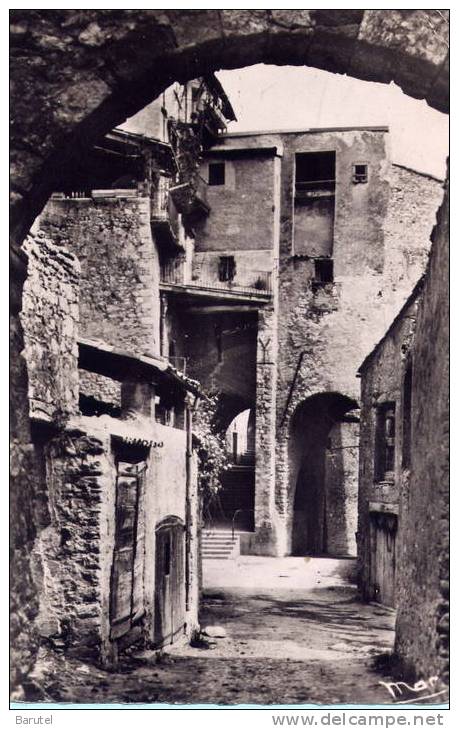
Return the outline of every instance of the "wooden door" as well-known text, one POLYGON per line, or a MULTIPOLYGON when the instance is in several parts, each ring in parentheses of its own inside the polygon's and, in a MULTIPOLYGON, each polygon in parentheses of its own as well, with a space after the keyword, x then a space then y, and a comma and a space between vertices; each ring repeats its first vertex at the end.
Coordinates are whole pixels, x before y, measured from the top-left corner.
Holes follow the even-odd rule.
POLYGON ((396 558, 395 548, 396 546, 397 516, 393 514, 377 513, 371 515, 371 522, 370 526, 371 536, 371 592, 374 600, 390 607, 395 607, 395 580, 396 558))
POLYGON ((154 643, 158 647, 173 643, 175 638, 184 631, 185 619, 184 528, 182 521, 175 517, 171 517, 160 524, 156 531, 155 587, 155 620, 154 643))
POLYGON ((133 625, 140 620, 144 611, 144 584, 143 580, 144 562, 144 543, 145 539, 143 510, 139 508, 143 476, 146 466, 144 462, 138 463, 119 462, 117 475, 115 517, 115 544, 112 568, 110 598, 110 638, 115 640, 127 634, 133 625))

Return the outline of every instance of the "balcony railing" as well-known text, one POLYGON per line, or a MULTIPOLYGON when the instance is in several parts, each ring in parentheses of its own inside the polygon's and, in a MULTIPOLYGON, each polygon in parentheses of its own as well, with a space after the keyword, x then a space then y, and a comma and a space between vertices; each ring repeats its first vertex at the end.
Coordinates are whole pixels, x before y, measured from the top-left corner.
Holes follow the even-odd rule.
POLYGON ((322 179, 324 180, 297 181, 295 185, 295 199, 299 201, 302 200, 317 197, 329 197, 335 194, 335 179, 322 179))
POLYGON ((272 273, 267 271, 249 270, 237 275, 231 280, 221 281, 218 274, 218 264, 200 265, 193 273, 191 279, 186 274, 185 266, 183 261, 171 261, 161 267, 161 283, 192 288, 208 289, 236 293, 268 296, 272 295, 272 273))
POLYGON ((186 215, 201 214, 208 215, 210 208, 207 202, 207 183, 200 175, 196 175, 193 179, 188 182, 184 182, 175 185, 170 188, 170 194, 178 211, 186 215))

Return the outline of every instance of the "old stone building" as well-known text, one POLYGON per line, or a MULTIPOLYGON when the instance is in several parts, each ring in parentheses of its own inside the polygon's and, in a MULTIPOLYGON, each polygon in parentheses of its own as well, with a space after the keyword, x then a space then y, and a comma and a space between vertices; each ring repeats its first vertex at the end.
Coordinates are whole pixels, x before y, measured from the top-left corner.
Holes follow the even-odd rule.
POLYGON ((181 376, 164 360, 85 339, 78 340, 80 266, 74 254, 40 234, 28 240, 25 249, 29 262, 22 317, 29 382, 29 409, 40 487, 36 507, 41 528, 33 553, 34 569, 41 584, 35 628, 41 639, 65 653, 113 665, 120 650, 139 638, 156 647, 170 643, 185 634, 190 636, 197 625, 199 568, 198 563, 198 500, 195 456, 192 449, 192 414, 200 393, 193 382, 181 376), (120 388, 119 412, 86 412, 80 386, 85 390, 85 372, 120 388), (164 423, 162 411, 167 405, 175 419, 164 423))
POLYGON ((112 665, 122 649, 137 641, 159 648, 191 634, 198 628, 199 576, 197 458, 193 446, 193 416, 202 395, 197 383, 185 375, 176 358, 161 357, 160 271, 176 253, 186 252, 194 221, 208 209, 199 195, 198 164, 200 152, 209 135, 217 135, 224 119, 217 102, 228 104, 216 79, 174 88, 167 108, 153 105, 148 118, 167 119, 168 141, 122 130, 112 132, 69 172, 65 186, 53 195, 23 251, 29 262, 21 317, 24 331, 24 355, 28 370, 28 401, 39 486, 38 500, 40 531, 33 551, 34 569, 41 585, 34 627, 41 639, 68 654, 112 665), (179 90, 187 97, 191 108, 181 117, 179 90))
POLYGON ((206 151, 200 174, 207 182, 209 214, 197 220, 192 256, 179 255, 160 275, 168 346, 187 361, 187 371, 210 389, 220 392, 220 425, 225 430, 239 413, 250 410, 255 443, 226 476, 223 490, 208 522, 209 527, 237 526, 242 552, 258 554, 315 554, 354 555, 357 511, 359 385, 355 377, 357 366, 403 303, 426 264, 429 235, 442 192, 440 182, 389 162, 389 129, 378 127, 250 134, 225 134, 206 151))
POLYGON ((434 676, 447 685, 449 681, 449 533, 448 513, 449 491, 448 460, 449 437, 448 348, 448 251, 447 224, 449 209, 447 201, 439 211, 427 270, 383 337, 360 366, 362 397, 359 498, 358 555, 360 588, 364 599, 377 601, 396 608, 396 651, 408 673, 426 680, 434 676))

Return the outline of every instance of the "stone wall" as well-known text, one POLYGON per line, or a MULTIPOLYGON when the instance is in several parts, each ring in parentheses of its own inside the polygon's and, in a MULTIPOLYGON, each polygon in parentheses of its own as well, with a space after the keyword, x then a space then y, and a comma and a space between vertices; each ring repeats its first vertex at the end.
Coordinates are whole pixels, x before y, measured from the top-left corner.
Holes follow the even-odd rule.
POLYGON ((439 212, 437 226, 433 234, 433 244, 418 313, 413 351, 412 446, 408 491, 401 505, 401 520, 403 524, 403 539, 400 557, 400 591, 396 625, 396 650, 406 667, 418 676, 425 678, 436 675, 445 683, 449 683, 449 301, 448 232, 449 196, 439 212))
MULTIPOLYGON (((418 285, 418 292, 414 294, 402 310, 383 339, 361 368, 361 410, 358 520, 358 581, 361 592, 365 599, 374 599, 371 582, 370 561, 371 544, 370 523, 370 512, 383 512, 388 509, 391 513, 400 514, 400 502, 403 493, 409 491, 408 475, 402 465, 402 445, 404 434, 403 416, 404 412, 403 393, 403 384, 413 340, 420 294, 418 285), (395 465, 393 478, 386 480, 377 474, 375 448, 377 436, 377 408, 387 402, 395 402, 395 465)), ((396 593, 401 596, 403 589, 403 582, 400 565, 404 559, 401 546, 407 517, 401 514, 396 539, 396 566, 395 575, 396 593)))
POLYGON ((78 409, 78 382, 76 342, 75 338, 78 321, 78 283, 79 267, 76 258, 64 248, 55 245, 40 232, 26 239, 24 250, 27 257, 27 272, 22 300, 12 300, 11 339, 11 385, 15 392, 10 413, 11 423, 11 476, 13 487, 11 491, 11 667, 12 687, 19 699, 22 695, 20 686, 25 684, 40 642, 35 623, 39 610, 39 596, 43 590, 44 574, 41 556, 35 547, 42 531, 49 526, 50 518, 46 482, 44 448, 48 437, 46 427, 60 425, 78 409), (34 418, 33 439, 30 429, 30 418, 34 418), (21 316, 17 317, 22 304, 21 316))
POLYGON ((65 433, 50 442, 47 448, 48 478, 51 523, 41 534, 37 547, 44 564, 44 588, 40 600, 40 610, 37 620, 37 629, 54 647, 83 658, 100 661, 104 658, 103 646, 108 640, 108 611, 110 562, 114 528, 114 498, 115 468, 108 439, 80 430, 73 430, 65 433))
POLYGON ((417 679, 437 677, 444 686, 449 683, 449 393, 448 385, 449 363, 448 237, 447 228, 449 209, 447 201, 439 211, 437 225, 432 236, 433 243, 426 274, 380 344, 362 366, 362 406, 359 505, 359 583, 364 597, 371 597, 369 565, 369 501, 376 502, 382 512, 386 507, 400 514, 396 545, 395 604, 397 609, 395 650, 407 674, 417 679), (392 399, 396 403, 395 465, 393 482, 375 482, 374 466, 375 462, 375 404, 392 399), (405 419, 404 380, 409 358, 412 364, 411 413, 410 425, 405 419), (404 461, 403 456, 404 439, 409 437, 411 457, 404 461))
POLYGON ((80 267, 75 255, 66 248, 48 240, 43 232, 39 232, 33 237, 29 237, 24 246, 28 259, 28 277, 25 283, 21 317, 25 334, 24 343, 24 356, 28 367, 29 388, 28 396, 31 417, 49 422, 63 418, 78 411, 78 372, 77 368, 78 354, 76 339, 79 320, 79 279, 80 267))
POLYGON ((106 416, 98 417, 77 417, 70 421, 66 431, 51 440, 46 447, 47 475, 51 518, 49 524, 41 533, 35 549, 43 564, 43 586, 36 626, 41 637, 49 641, 54 648, 87 660, 109 665, 113 664, 126 639, 117 644, 111 636, 110 610, 115 539, 115 521, 117 458, 124 460, 135 456, 135 446, 128 445, 130 439, 151 443, 160 443, 161 447, 148 447, 142 450, 148 466, 139 500, 139 518, 145 526, 145 549, 141 567, 142 597, 145 613, 139 632, 132 634, 132 640, 153 641, 155 617, 155 528, 162 519, 172 515, 188 522, 189 540, 188 599, 184 609, 186 621, 186 635, 190 636, 197 626, 199 569, 198 560, 198 501, 196 459, 192 453, 187 456, 185 431, 152 422, 147 425, 141 418, 122 421, 106 416), (187 481, 186 458, 190 458, 188 488, 187 481))
MULTIPOLYGON (((264 523, 268 512, 279 525, 277 539, 270 538, 270 549, 289 551, 296 475, 290 467, 289 447, 292 415, 305 399, 319 393, 337 393, 359 402, 359 383, 354 375, 362 359, 383 335, 425 268, 429 247, 429 236, 442 195, 441 182, 389 163, 388 130, 381 128, 308 132, 229 135, 218 144, 227 151, 217 159, 226 161, 231 194, 220 199, 227 186, 216 186, 212 210, 197 238, 194 266, 197 271, 203 259, 213 261, 221 252, 234 254, 239 263, 239 249, 225 250, 224 240, 228 226, 246 241, 246 253, 256 250, 244 268, 245 276, 263 252, 257 249, 268 237, 255 216, 248 240, 242 233, 247 217, 244 206, 233 204, 231 195, 245 200, 248 195, 257 209, 263 207, 264 189, 274 190, 273 228, 268 238, 273 241, 273 264, 279 255, 279 272, 273 271, 273 317, 269 304, 259 308, 257 380, 257 427, 261 444, 273 426, 266 421, 267 411, 277 422, 272 444, 275 449, 275 476, 270 477, 272 463, 265 444, 258 453, 256 510, 264 523), (295 227, 298 210, 294 203, 296 153, 334 152, 336 162, 333 237, 330 253, 334 267, 333 283, 318 283, 313 256, 299 255, 295 247, 295 227), (267 405, 267 370, 276 367, 275 403, 267 405), (358 185, 353 181, 354 164, 367 164, 368 181, 358 185), (273 166, 271 158, 256 157, 260 150, 272 146, 283 152, 273 166), (231 156, 241 147, 255 151, 242 161, 231 156), (240 185, 236 185, 237 171, 242 164, 246 173, 240 185), (268 360, 261 350, 269 340, 268 360)), ((330 543, 332 549, 355 554, 355 544, 358 467, 357 451, 346 447, 341 458, 327 456, 332 489, 338 500, 346 489, 345 537, 340 527, 330 543)), ((184 327, 190 332, 199 331, 203 358, 218 383, 224 370, 216 361, 215 339, 206 330, 209 313, 196 325, 184 327)), ((203 366, 196 376, 207 381, 209 374, 203 366)), ((339 522, 338 509, 330 509, 330 520, 334 514, 339 522)), ((303 220, 307 208, 301 208, 303 220)))
MULTIPOLYGON (((386 133, 374 131, 285 135, 282 182, 281 243, 279 287, 279 333, 277 398, 276 505, 289 523, 290 515, 284 510, 295 484, 289 474, 288 449, 290 415, 305 398, 318 392, 337 392, 359 401, 359 386, 354 374, 363 358, 382 336, 424 269, 429 247, 429 236, 442 195, 439 181, 387 164, 386 133), (314 263, 310 259, 292 257, 292 192, 293 154, 298 151, 313 151, 336 149, 336 190, 333 255, 334 265, 334 283, 314 285, 314 263), (351 180, 353 160, 368 162, 369 178, 367 185, 354 185, 351 180), (301 359, 295 385, 286 411, 288 395, 301 359)), ((357 462, 354 458, 353 493, 350 499, 356 502, 357 462)))
POLYGON ((57 244, 65 245, 77 256, 81 264, 80 317, 80 336, 100 340, 126 350, 154 354, 159 354, 159 265, 157 251, 152 237, 150 223, 150 205, 148 197, 129 198, 109 197, 93 199, 50 200, 41 217, 40 224, 57 244))

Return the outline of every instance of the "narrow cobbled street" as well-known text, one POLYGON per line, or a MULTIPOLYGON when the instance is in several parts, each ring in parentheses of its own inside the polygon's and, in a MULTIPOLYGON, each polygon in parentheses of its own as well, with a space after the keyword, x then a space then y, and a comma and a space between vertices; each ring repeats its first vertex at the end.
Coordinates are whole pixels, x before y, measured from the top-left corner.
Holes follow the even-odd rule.
MULTIPOLYGON (((109 673, 80 662, 53 657, 44 651, 34 676, 34 684, 46 687, 46 700, 60 702, 227 704, 392 703, 388 690, 378 682, 389 679, 375 665, 379 656, 390 653, 393 641, 393 611, 360 603, 352 581, 355 561, 324 558, 282 558, 241 557, 233 561, 208 561, 204 563, 204 595, 201 617, 202 628, 213 626, 209 631, 224 637, 206 637, 193 647, 185 645, 162 651, 134 651, 122 659, 115 673, 109 673)), ((35 696, 32 685, 30 699, 44 697, 35 696)))

